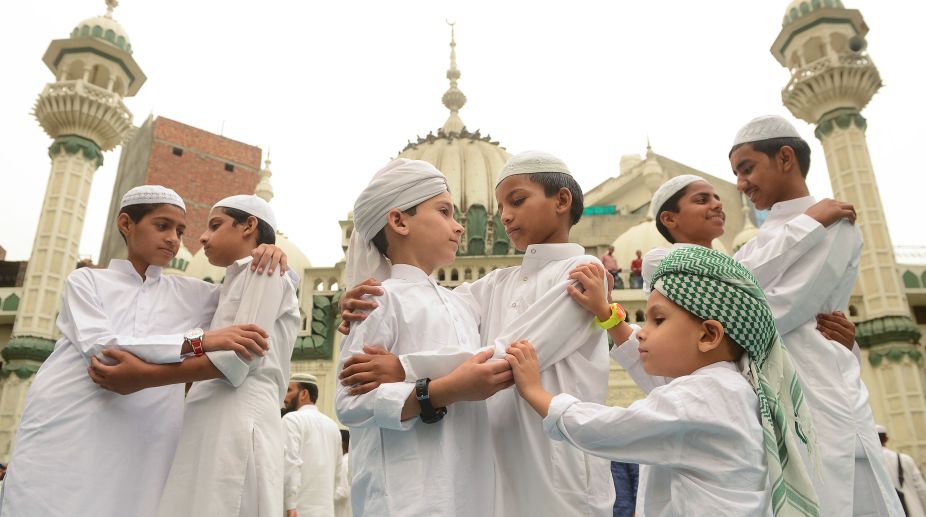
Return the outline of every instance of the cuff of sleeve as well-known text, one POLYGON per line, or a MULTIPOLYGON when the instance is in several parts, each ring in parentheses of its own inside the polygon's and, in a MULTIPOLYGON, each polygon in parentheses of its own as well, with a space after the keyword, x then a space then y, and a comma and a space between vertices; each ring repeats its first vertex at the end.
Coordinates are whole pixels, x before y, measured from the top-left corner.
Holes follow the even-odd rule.
POLYGON ((228 382, 232 384, 236 388, 242 384, 247 375, 249 370, 248 366, 235 352, 228 350, 213 351, 206 352, 206 355, 212 364, 221 372, 228 382))
POLYGON ((407 399, 415 388, 415 383, 401 382, 399 383, 389 383, 380 385, 375 391, 375 398, 373 412, 374 422, 378 427, 397 430, 410 430, 417 419, 412 418, 402 422, 401 417, 402 410, 407 399))
POLYGON ((825 230, 821 223, 806 214, 800 214, 790 221, 790 225, 794 228, 802 231, 806 234, 811 234, 817 230, 825 230))
POLYGON ((639 343, 637 336, 641 326, 635 324, 631 324, 632 332, 628 339, 622 343, 613 347, 610 351, 611 357, 626 369, 628 365, 636 363, 639 359, 639 343))
POLYGON ((562 393, 553 398, 549 407, 547 415, 542 422, 544 430, 551 439, 559 441, 566 441, 566 437, 560 428, 559 423, 565 411, 574 404, 580 401, 576 398, 568 394, 562 393))
POLYGON ((409 383, 415 383, 419 377, 415 371, 412 363, 406 355, 400 355, 399 358, 400 363, 403 368, 406 375, 404 382, 409 383))

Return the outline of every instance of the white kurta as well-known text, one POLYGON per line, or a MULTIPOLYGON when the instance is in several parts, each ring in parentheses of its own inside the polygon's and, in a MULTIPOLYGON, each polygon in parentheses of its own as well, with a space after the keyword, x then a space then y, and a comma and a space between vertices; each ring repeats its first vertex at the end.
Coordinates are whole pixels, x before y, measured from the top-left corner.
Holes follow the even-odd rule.
MULTIPOLYGON (((414 383, 401 382, 382 385, 365 395, 349 396, 344 386, 338 385, 336 403, 338 419, 351 428, 350 469, 352 510, 356 516, 482 516, 491 515, 495 493, 493 459, 495 455, 489 435, 488 415, 485 402, 461 402, 450 405, 446 416, 438 423, 426 424, 415 418, 401 421, 401 409, 414 388, 414 383)), ((352 327, 350 334, 342 343, 340 365, 353 354, 361 352, 364 345, 380 345, 397 355, 426 351, 471 354, 481 348, 476 325, 465 304, 415 266, 397 264, 392 267, 392 277, 382 283, 386 294, 376 299, 378 305, 363 322, 352 327)))
MULTIPOLYGON (((503 357, 508 346, 517 339, 528 339, 537 350, 543 385, 547 390, 572 394, 581 400, 603 404, 606 398, 609 369, 607 335, 595 325, 592 316, 570 297, 566 289, 569 271, 579 265, 600 261, 583 253, 584 249, 578 244, 544 244, 528 246, 521 266, 496 270, 471 284, 465 283, 452 292, 467 303, 478 320, 482 341, 496 347, 496 357, 503 357)), ((544 516, 580 515, 611 516, 615 494, 608 461, 588 454, 564 443, 549 440, 543 430, 541 417, 512 388, 498 393, 487 400, 497 467, 495 516, 521 515, 544 516)), ((419 356, 401 357, 409 379, 437 374, 430 363, 419 356)))
POLYGON ((887 470, 890 474, 895 487, 904 493, 907 512, 907 517, 926 517, 926 483, 916 463, 910 455, 898 453, 885 447, 882 450, 887 470), (899 482, 898 461, 902 464, 904 479, 902 488, 899 482))
POLYGON ((179 439, 183 412, 183 387, 179 385, 148 389, 124 396, 100 388, 88 377, 87 368, 93 355, 102 360, 101 351, 106 348, 121 348, 153 363, 179 362, 184 332, 194 327, 207 327, 217 303, 218 287, 195 279, 162 275, 160 267, 149 267, 143 280, 127 260, 112 260, 108 269, 79 268, 68 276, 57 324, 63 335, 35 376, 27 394, 3 494, 1 515, 14 517, 99 516, 153 516, 179 439))
POLYGON ((337 425, 332 419, 321 413, 315 405, 307 404, 295 411, 286 414, 283 419, 286 436, 284 452, 284 504, 286 510, 295 509, 300 516, 335 517, 334 503, 336 494, 336 484, 341 475, 342 450, 341 443, 341 435, 337 425))
POLYGON ((820 501, 822 515, 860 515, 859 509, 875 505, 866 515, 896 515, 902 511, 884 465, 865 386, 861 380, 859 362, 850 351, 826 339, 816 328, 816 315, 846 309, 858 270, 862 243, 859 229, 844 219, 826 228, 803 212, 817 201, 810 196, 775 204, 755 238, 748 241, 734 256, 753 273, 764 290, 786 349, 792 356, 815 427, 823 466, 822 476, 812 476, 820 501), (856 491, 857 468, 873 476, 873 487, 864 484, 856 491))
POLYGON ((627 408, 602 406, 597 404, 580 402, 565 393, 555 397, 544 422, 545 429, 552 438, 568 442, 584 450, 612 460, 641 464, 637 512, 648 517, 703 515, 739 517, 771 515, 770 499, 767 487, 767 467, 757 396, 737 365, 731 362, 721 362, 706 366, 686 376, 675 379, 650 376, 645 373, 639 360, 638 344, 635 331, 630 340, 612 350, 612 354, 648 395, 627 408))
POLYGON ((270 348, 263 357, 254 355, 251 361, 245 361, 232 351, 207 352, 208 357, 226 378, 194 383, 187 395, 182 435, 158 511, 160 517, 215 516, 278 517, 283 514, 283 432, 280 410, 288 385, 290 362, 300 318, 295 289, 287 277, 259 274, 248 269, 252 257, 245 257, 227 268, 219 302, 211 327, 221 328, 237 324, 254 323, 268 331, 270 348))
POLYGON ((335 517, 351 517, 352 513, 351 508, 351 489, 350 482, 351 479, 349 467, 349 454, 345 452, 340 460, 341 464, 335 490, 335 517))

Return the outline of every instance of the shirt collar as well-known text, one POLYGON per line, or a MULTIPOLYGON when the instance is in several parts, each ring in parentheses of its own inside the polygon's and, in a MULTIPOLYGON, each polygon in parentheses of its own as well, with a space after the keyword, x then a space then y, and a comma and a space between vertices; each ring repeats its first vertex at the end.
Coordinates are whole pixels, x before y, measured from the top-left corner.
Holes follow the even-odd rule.
MULTIPOLYGON (((108 268, 131 276, 140 280, 142 280, 132 264, 129 260, 119 259, 111 259, 108 268)), ((160 277, 162 270, 161 266, 149 265, 146 271, 145 276, 146 279, 155 279, 160 277)))
POLYGON ((800 214, 805 212, 808 208, 815 204, 817 200, 812 196, 806 196, 776 203, 771 208, 766 223, 771 223, 787 221, 800 214))
POLYGON ((411 283, 430 283, 431 281, 429 276, 421 269, 415 266, 407 264, 394 264, 391 268, 390 278, 401 280, 411 283))
POLYGON ((555 244, 536 244, 528 246, 525 252, 521 267, 528 269, 540 269, 549 262, 563 260, 578 256, 584 255, 585 251, 584 247, 575 243, 559 243, 555 244))
POLYGON ((235 277, 242 272, 247 270, 249 265, 254 260, 250 255, 237 260, 227 267, 226 270, 225 284, 231 284, 235 277))
POLYGON ((318 412, 318 407, 314 404, 305 404, 296 411, 300 411, 313 412, 318 412))
POLYGON ((692 371, 692 375, 699 374, 703 374, 707 373, 711 369, 719 368, 739 372, 740 368, 736 362, 730 361, 719 361, 714 363, 704 366, 693 372, 692 371))

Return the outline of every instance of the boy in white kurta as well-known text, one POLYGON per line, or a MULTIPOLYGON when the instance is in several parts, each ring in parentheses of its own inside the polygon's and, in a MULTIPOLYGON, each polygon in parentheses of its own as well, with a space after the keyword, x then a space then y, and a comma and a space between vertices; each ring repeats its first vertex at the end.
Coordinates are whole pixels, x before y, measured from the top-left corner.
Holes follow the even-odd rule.
MULTIPOLYGON (((524 341, 511 346, 507 360, 511 362, 520 395, 544 418, 544 427, 551 438, 611 459, 647 464, 643 512, 651 516, 722 515, 726 516, 819 515, 814 489, 800 459, 798 442, 813 433, 806 407, 802 405, 800 385, 775 329, 774 319, 754 278, 743 267, 725 255, 703 247, 693 246, 672 251, 654 275, 655 291, 648 301, 646 325, 639 333, 639 346, 631 351, 646 374, 634 376, 644 382, 646 375, 659 376, 653 383, 640 382, 649 395, 626 409, 582 402, 567 393, 554 396, 543 387, 534 348, 524 341), (669 383, 655 387, 665 377, 675 378, 669 383)), ((589 268, 578 275, 589 300, 601 298, 596 268, 589 268)))
MULTIPOLYGON (((466 303, 478 323, 481 342, 495 346, 497 359, 503 357, 509 344, 518 339, 531 339, 537 346, 544 382, 557 389, 573 393, 582 400, 603 403, 606 399, 608 371, 607 340, 603 331, 593 325, 583 307, 571 300, 567 289, 569 272, 579 264, 600 263, 596 257, 585 255, 582 246, 568 242, 570 229, 582 215, 581 191, 563 162, 550 154, 531 151, 514 156, 503 169, 495 189, 502 221, 514 246, 525 253, 521 266, 495 270, 475 282, 459 286, 451 293, 466 303)), ((511 390, 504 390, 488 400, 492 441, 496 451, 496 494, 495 515, 611 515, 614 498, 609 462, 545 438, 539 416, 511 390)), ((434 366, 441 363, 432 356, 409 354, 399 357, 406 380, 442 374, 434 366)), ((353 371, 363 371, 363 363, 351 361, 357 368, 345 371, 348 384, 353 371)), ((459 364, 460 358, 449 358, 443 369, 459 364)), ((396 361, 379 355, 375 360, 396 361)), ((353 308, 362 309, 367 306, 358 302, 353 308)))
POLYGON ((397 159, 378 172, 357 200, 354 210, 355 225, 348 254, 348 282, 373 276, 385 280, 386 295, 378 300, 379 306, 354 328, 342 344, 341 363, 368 344, 381 346, 392 353, 453 354, 469 357, 462 365, 440 372, 441 378, 420 377, 407 382, 386 383, 363 395, 349 396, 347 386, 339 385, 336 400, 338 420, 351 428, 351 507, 356 516, 490 516, 495 499, 493 447, 487 436, 488 417, 484 398, 511 384, 510 370, 503 361, 488 362, 492 350, 474 355, 481 347, 475 323, 465 304, 428 276, 435 268, 452 263, 464 229, 453 219, 454 209, 444 176, 427 162, 397 159))
POLYGON ((817 329, 816 315, 845 309, 858 271, 862 243, 859 229, 845 219, 825 227, 804 213, 817 202, 808 192, 805 181, 809 166, 810 150, 790 123, 780 117, 770 116, 756 118, 739 131, 730 154, 730 163, 737 177, 737 188, 749 196, 758 209, 771 209, 757 236, 737 251, 736 258, 752 271, 765 291, 783 340, 797 367, 820 439, 822 475, 815 479, 823 513, 827 515, 898 515, 902 510, 883 462, 865 387, 861 380, 859 362, 848 349, 833 346, 817 329), (782 260, 798 249, 805 251, 798 259, 782 260), (794 245, 782 246, 787 241, 794 241, 794 245))
MULTIPOLYGON (((118 225, 128 247, 128 260, 112 260, 107 269, 80 268, 68 275, 57 326, 63 335, 32 381, 16 438, 11 467, 6 477, 0 513, 5 516, 153 516, 178 442, 182 420, 183 394, 182 386, 166 386, 123 396, 100 388, 87 375, 87 365, 116 349, 127 350, 152 363, 184 363, 188 366, 202 366, 206 358, 184 358, 184 354, 191 351, 182 334, 189 329, 209 326, 218 298, 218 287, 195 279, 162 274, 162 268, 177 251, 186 222, 183 201, 175 192, 160 186, 148 185, 129 190, 121 201, 118 225)), ((203 337, 206 350, 220 345, 212 332, 203 337)), ((222 329, 239 335, 256 334, 238 329, 222 329)))

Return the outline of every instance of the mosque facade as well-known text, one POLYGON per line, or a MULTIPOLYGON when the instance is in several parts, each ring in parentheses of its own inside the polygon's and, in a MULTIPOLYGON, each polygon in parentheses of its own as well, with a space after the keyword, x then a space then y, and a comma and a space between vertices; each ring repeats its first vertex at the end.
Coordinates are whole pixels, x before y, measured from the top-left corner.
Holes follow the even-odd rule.
MULTIPOLYGON (((782 92, 782 100, 795 116, 814 125, 823 146, 835 196, 855 204, 866 245, 858 280, 850 301, 850 316, 857 324, 864 379, 869 389, 876 420, 890 427, 894 446, 926 465, 926 378, 919 339, 926 328, 926 248, 892 246, 864 134, 867 123, 860 113, 882 82, 864 44, 867 28, 859 11, 845 8, 839 0, 796 0, 787 7, 780 35, 771 48, 773 55, 793 76, 782 92)), ((4 265, 0 293, 0 344, 3 362, 0 380, 0 460, 8 459, 28 385, 58 336, 54 323, 64 279, 77 263, 77 246, 92 175, 107 151, 123 143, 127 135, 144 131, 151 118, 137 129, 123 100, 137 92, 146 78, 132 57, 128 36, 112 17, 113 0, 105 15, 80 22, 69 38, 53 41, 44 58, 56 80, 46 86, 36 102, 35 116, 53 141, 49 151, 52 169, 29 265, 4 265), (80 109, 65 106, 97 105, 96 119, 80 109)), ((446 175, 465 235, 454 263, 435 272, 438 282, 449 288, 480 278, 494 269, 517 265, 521 258, 507 238, 493 199, 497 175, 511 154, 487 132, 467 129, 459 113, 468 99, 459 88, 455 38, 451 35, 449 87, 441 99, 449 114, 442 127, 397 149, 397 156, 431 162, 446 175)), ((720 170, 716 175, 697 170, 659 154, 648 144, 643 155, 624 155, 616 175, 585 191, 585 214, 570 236, 591 255, 600 256, 613 244, 624 288, 631 286, 627 274, 634 252, 669 245, 655 228, 649 206, 654 190, 669 178, 685 174, 700 175, 715 185, 727 214, 725 234, 713 244, 730 255, 756 234, 761 217, 720 170)), ((317 406, 333 418, 337 360, 340 341, 338 303, 344 286, 344 260, 328 267, 313 267, 303 253, 280 232, 277 240, 301 278, 299 297, 303 320, 294 348, 292 371, 315 374, 323 386, 317 406)), ((187 242, 167 272, 220 282, 224 274, 187 242)), ((625 406, 644 396, 617 363, 612 363, 607 403, 625 406)), ((273 198, 269 158, 258 171, 253 156, 238 162, 254 178, 231 193, 253 192, 269 201, 273 198)), ((630 322, 642 322, 645 299, 641 289, 614 289, 612 298, 625 306, 630 322)), ((353 228, 352 214, 348 211, 339 223, 345 254, 353 228)), ((143 175, 116 185, 114 203, 128 187, 153 180, 143 175)), ((211 203, 195 187, 187 197, 205 205, 211 203)))

